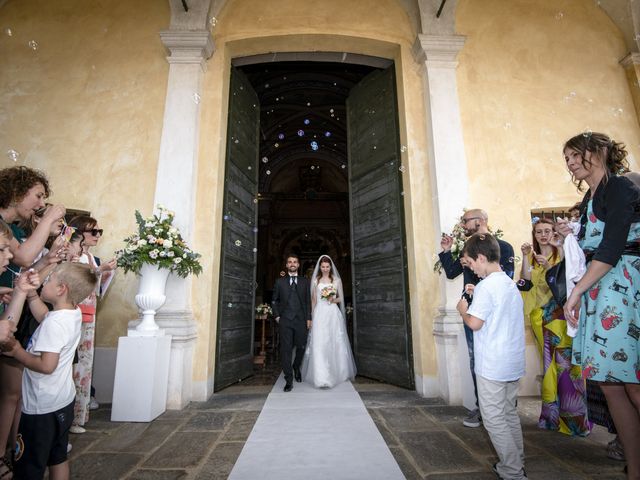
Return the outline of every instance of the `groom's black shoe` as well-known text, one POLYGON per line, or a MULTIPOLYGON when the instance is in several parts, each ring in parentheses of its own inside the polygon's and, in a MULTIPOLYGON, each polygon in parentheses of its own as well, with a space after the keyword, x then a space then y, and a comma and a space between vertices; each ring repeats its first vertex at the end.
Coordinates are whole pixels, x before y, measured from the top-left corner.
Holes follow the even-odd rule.
POLYGON ((284 392, 290 392, 292 390, 293 386, 291 382, 287 382, 284 387, 284 392))
POLYGON ((299 368, 294 368, 293 371, 294 371, 294 375, 296 382, 300 383, 302 381, 301 372, 299 368))

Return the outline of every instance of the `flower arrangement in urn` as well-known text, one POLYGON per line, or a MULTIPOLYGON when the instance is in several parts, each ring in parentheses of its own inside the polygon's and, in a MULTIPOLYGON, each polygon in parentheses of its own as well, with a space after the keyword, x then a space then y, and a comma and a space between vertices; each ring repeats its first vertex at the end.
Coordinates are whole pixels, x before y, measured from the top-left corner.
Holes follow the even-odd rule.
POLYGON ((256 313, 259 315, 271 315, 272 313, 272 309, 270 305, 266 303, 265 303, 258 305, 256 308, 256 313))
POLYGON ((177 228, 172 225, 175 214, 160 204, 156 206, 158 213, 144 219, 137 209, 135 215, 139 231, 125 239, 126 246, 116 252, 117 264, 126 272, 130 271, 138 274, 144 264, 156 265, 160 268, 165 268, 183 278, 191 274, 197 275, 203 271, 199 261, 200 255, 192 251, 186 244, 177 228))

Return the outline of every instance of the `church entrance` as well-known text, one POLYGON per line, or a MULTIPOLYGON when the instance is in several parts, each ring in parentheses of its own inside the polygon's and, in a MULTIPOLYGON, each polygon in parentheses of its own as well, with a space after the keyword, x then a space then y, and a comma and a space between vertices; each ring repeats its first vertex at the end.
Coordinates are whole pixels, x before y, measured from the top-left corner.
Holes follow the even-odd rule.
POLYGON ((255 305, 270 302, 274 281, 284 273, 285 256, 292 251, 301 258, 300 273, 310 275, 320 254, 330 255, 342 275, 348 311, 347 323, 359 374, 408 388, 414 388, 402 195, 402 177, 393 61, 378 58, 352 63, 320 61, 266 61, 260 56, 236 59, 231 75, 225 175, 225 192, 216 360, 215 391, 252 375, 255 350, 255 305))

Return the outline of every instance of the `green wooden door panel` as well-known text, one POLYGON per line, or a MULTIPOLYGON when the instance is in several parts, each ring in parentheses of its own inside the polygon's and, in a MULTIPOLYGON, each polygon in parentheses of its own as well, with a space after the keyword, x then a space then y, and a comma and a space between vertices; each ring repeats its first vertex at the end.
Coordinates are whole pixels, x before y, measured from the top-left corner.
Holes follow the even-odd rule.
POLYGON ((414 388, 413 363, 410 320, 402 189, 402 176, 399 170, 400 155, 394 71, 392 66, 386 70, 373 72, 353 88, 347 101, 349 148, 349 169, 354 310, 354 350, 359 374, 407 388, 414 388))
POLYGON ((226 162, 225 167, 225 187, 222 236, 220 282, 217 329, 217 342, 214 387, 215 392, 253 374, 253 344, 256 254, 253 249, 257 247, 254 229, 257 221, 257 166, 259 142, 259 107, 257 95, 242 72, 233 69, 231 75, 226 162))

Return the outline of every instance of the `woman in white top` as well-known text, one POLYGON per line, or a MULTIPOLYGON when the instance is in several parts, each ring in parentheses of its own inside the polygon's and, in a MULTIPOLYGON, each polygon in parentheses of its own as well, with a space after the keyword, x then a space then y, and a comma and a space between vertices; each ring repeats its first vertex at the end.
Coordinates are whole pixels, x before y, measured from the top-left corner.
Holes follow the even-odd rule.
POLYGON ((356 368, 348 338, 345 320, 344 294, 339 273, 330 257, 323 255, 319 259, 314 270, 311 282, 312 320, 312 328, 310 332, 302 367, 302 374, 304 381, 313 385, 317 388, 330 388, 349 379, 353 379, 356 374, 356 368))

